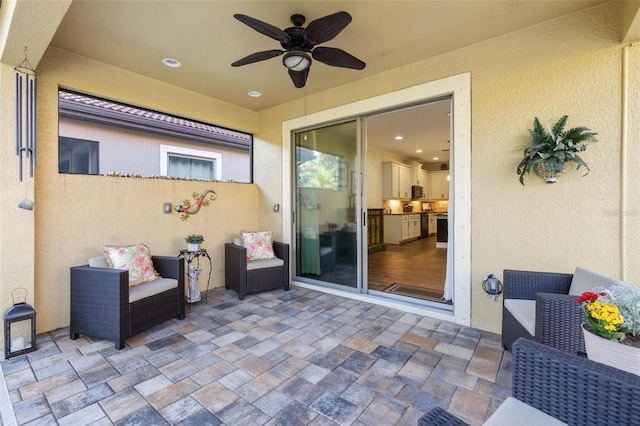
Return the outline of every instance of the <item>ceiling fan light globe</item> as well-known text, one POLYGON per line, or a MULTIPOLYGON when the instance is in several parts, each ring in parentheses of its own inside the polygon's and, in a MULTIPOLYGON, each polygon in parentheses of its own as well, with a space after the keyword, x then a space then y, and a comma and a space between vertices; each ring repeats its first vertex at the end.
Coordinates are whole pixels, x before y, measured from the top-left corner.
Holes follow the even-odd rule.
POLYGON ((311 58, 306 53, 302 52, 290 52, 285 54, 283 58, 283 62, 284 66, 293 71, 298 72, 306 70, 311 64, 311 58))

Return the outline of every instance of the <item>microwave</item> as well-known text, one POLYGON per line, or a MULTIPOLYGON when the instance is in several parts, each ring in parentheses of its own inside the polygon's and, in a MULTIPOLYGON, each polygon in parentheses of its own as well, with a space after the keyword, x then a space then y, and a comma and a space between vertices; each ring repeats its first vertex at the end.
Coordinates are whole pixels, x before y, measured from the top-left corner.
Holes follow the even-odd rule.
POLYGON ((419 199, 423 198, 423 188, 422 186, 414 185, 411 188, 411 198, 414 199, 419 199))

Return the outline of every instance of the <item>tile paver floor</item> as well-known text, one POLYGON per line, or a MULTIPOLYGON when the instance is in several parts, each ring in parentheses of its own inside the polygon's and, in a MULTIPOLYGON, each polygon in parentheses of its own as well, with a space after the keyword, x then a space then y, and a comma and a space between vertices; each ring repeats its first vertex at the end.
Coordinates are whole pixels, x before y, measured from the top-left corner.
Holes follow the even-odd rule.
POLYGON ((188 305, 186 320, 170 320, 128 340, 124 350, 114 350, 114 342, 95 340, 82 336, 74 342, 68 338, 68 327, 38 335, 38 351, 5 361, 1 364, 18 424, 105 425, 293 425, 416 425, 421 414, 439 405, 472 424, 481 424, 511 392, 511 354, 502 350, 499 335, 368 303, 293 286, 289 292, 275 291, 251 295, 240 301, 234 291, 220 288, 209 291, 208 304, 188 305))

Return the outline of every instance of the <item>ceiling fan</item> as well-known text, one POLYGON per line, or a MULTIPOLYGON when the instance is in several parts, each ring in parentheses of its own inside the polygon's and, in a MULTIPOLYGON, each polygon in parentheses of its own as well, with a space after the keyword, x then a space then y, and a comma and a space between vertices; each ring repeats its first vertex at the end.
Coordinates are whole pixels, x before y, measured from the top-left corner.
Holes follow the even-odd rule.
POLYGON ((366 64, 362 61, 341 49, 329 47, 316 46, 333 39, 352 21, 351 15, 343 10, 330 15, 311 21, 306 28, 302 27, 306 19, 302 14, 293 14, 290 19, 294 26, 283 30, 257 19, 241 14, 234 14, 235 18, 257 31, 280 42, 284 50, 278 49, 256 52, 234 62, 230 65, 237 67, 283 55, 283 62, 296 88, 301 88, 305 86, 308 76, 312 58, 327 65, 360 70, 365 68, 366 64))

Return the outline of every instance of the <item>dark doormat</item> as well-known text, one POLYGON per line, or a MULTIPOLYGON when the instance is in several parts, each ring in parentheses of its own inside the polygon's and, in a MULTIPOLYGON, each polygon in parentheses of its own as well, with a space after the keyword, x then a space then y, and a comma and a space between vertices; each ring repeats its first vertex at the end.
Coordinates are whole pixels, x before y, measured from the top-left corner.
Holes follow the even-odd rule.
POLYGON ((449 300, 447 301, 442 298, 443 294, 442 290, 436 290, 418 287, 400 283, 394 283, 383 291, 409 297, 417 298, 450 305, 453 303, 449 300))

